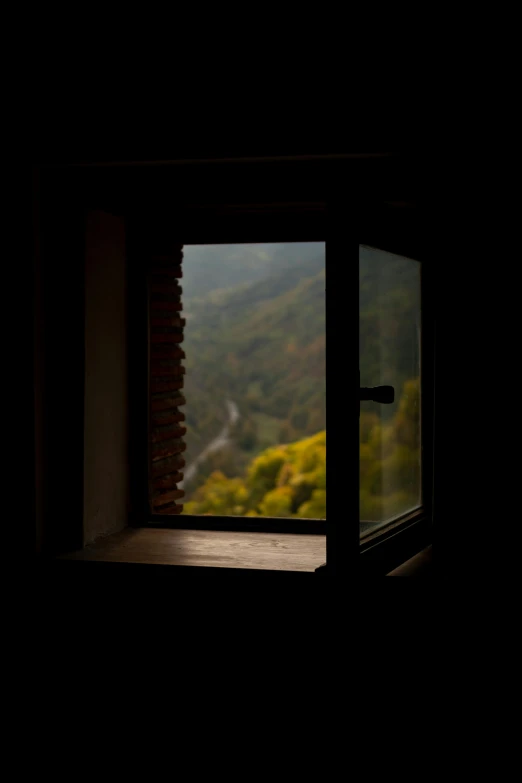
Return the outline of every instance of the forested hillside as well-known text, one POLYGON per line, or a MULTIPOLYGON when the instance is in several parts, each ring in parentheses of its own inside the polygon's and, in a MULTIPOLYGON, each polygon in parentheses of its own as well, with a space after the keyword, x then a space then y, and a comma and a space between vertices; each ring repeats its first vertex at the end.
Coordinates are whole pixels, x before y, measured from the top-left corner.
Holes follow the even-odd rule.
POLYGON ((322 431, 316 435, 293 444, 277 446, 266 450, 254 458, 243 476, 228 479, 221 470, 213 472, 202 487, 195 491, 192 502, 186 504, 185 513, 197 514, 324 518, 326 505, 326 433, 322 431))
MULTIPOLYGON (((325 515, 325 293, 324 244, 301 244, 233 246, 222 248, 186 248, 184 267, 187 446, 188 466, 219 436, 219 446, 187 474, 185 513, 237 514, 320 517, 325 515), (230 402, 236 405, 240 417, 228 426, 230 402)), ((360 364, 362 385, 394 384, 397 400, 391 407, 364 402, 361 407, 361 519, 377 520, 416 505, 419 491, 419 400, 418 389, 420 318, 418 267, 415 262, 362 247, 360 253, 360 364)))
POLYGON ((316 433, 325 427, 325 344, 324 247, 314 244, 312 256, 309 244, 303 259, 294 265, 282 264, 265 280, 217 291, 202 298, 187 298, 185 308, 187 323, 185 331, 187 418, 187 463, 191 461, 221 429, 227 421, 226 399, 234 400, 241 416, 234 432, 234 445, 225 454, 215 455, 219 466, 227 458, 228 471, 240 470, 255 452, 275 443, 291 441, 308 434, 316 433))
MULTIPOLYGON (((198 514, 311 518, 322 519, 326 517, 326 432, 322 431, 311 437, 291 444, 272 447, 255 457, 241 476, 229 478, 220 470, 213 471, 204 484, 195 491, 192 500, 185 505, 185 513, 198 514)), ((389 422, 383 424, 375 413, 361 413, 360 515, 362 520, 375 521, 401 513, 415 506, 418 502, 420 442, 416 418, 419 390, 418 381, 406 381, 398 408, 389 422)))
POLYGON ((210 293, 230 289, 242 284, 260 281, 289 268, 296 268, 308 259, 315 258, 319 255, 324 256, 324 246, 320 243, 260 244, 225 245, 215 246, 210 245, 186 246, 184 252, 185 257, 184 270, 184 287, 185 303, 195 297, 203 297, 210 293))

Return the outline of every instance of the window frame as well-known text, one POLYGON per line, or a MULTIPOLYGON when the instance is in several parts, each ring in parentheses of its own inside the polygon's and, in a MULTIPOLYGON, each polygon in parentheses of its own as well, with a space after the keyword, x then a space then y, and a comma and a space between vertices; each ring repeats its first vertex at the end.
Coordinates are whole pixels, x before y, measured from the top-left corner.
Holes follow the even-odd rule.
MULTIPOLYGON (((423 480, 429 484, 429 495, 423 485, 423 500, 430 498, 430 506, 413 518, 396 520, 364 545, 359 541, 358 524, 350 526, 357 531, 356 564, 368 565, 360 573, 384 574, 404 560, 433 538, 433 515, 440 512, 439 498, 434 511, 433 488, 439 493, 443 475, 437 476, 444 459, 434 458, 446 444, 443 431, 433 437, 436 344, 435 339, 435 284, 443 288, 435 257, 441 225, 434 225, 434 211, 419 210, 419 199, 428 181, 425 154, 390 153, 306 156, 274 159, 194 160, 144 161, 78 165, 77 161, 48 162, 34 166, 37 258, 36 304, 42 312, 41 354, 36 374, 39 440, 36 466, 40 474, 37 502, 42 553, 47 556, 83 547, 83 389, 85 373, 83 352, 84 334, 84 218, 87 210, 102 210, 125 218, 129 290, 128 331, 129 344, 147 340, 140 330, 140 291, 136 291, 136 270, 132 268, 132 233, 144 217, 181 216, 188 201, 200 212, 204 201, 211 203, 220 223, 229 203, 243 216, 243 227, 254 224, 253 216, 280 211, 280 235, 272 241, 300 241, 305 211, 307 229, 326 222, 347 191, 357 195, 349 207, 357 214, 388 213, 396 224, 391 232, 369 220, 358 236, 360 242, 419 258, 423 263, 423 357, 422 384, 423 412, 423 480), (68 341, 74 348, 67 360, 70 393, 63 397, 63 348, 61 342, 65 303, 68 341), (55 435, 65 417, 74 447, 64 461, 61 442, 55 435), (68 270, 68 295, 65 301, 61 294, 59 268, 68 270), (267 208, 276 190, 282 204, 267 208), (431 410, 429 449, 426 437, 429 405, 431 410), (415 249, 403 248, 405 236, 415 249), (397 230, 397 218, 406 231, 397 230), (301 227, 296 236, 289 230, 301 227)), ((140 395, 147 394, 146 375, 129 354, 129 477, 131 489, 129 524, 143 526, 144 518, 135 490, 143 470, 142 438, 148 439, 148 432, 139 427, 140 395)), ((327 247, 327 271, 330 282, 349 256, 358 261, 358 252, 351 246, 334 267, 327 247)), ((335 292, 327 292, 327 352, 330 339, 335 292)), ((327 518, 327 536, 334 537, 336 512, 327 518)), ((329 377, 331 363, 327 362, 328 412, 332 398, 329 377)), ((329 433, 330 464, 337 456, 329 433)), ((437 390, 443 376, 437 374, 437 390)), ((310 238, 323 242, 321 235, 310 238)))
MULTIPOLYGON (((176 240, 184 244, 229 244, 314 241, 325 243, 327 276, 326 317, 326 365, 328 449, 327 460, 327 507, 332 509, 325 520, 204 516, 192 515, 155 515, 149 511, 146 486, 147 474, 137 443, 141 440, 142 455, 147 453, 148 422, 140 437, 134 436, 132 450, 135 476, 141 475, 142 500, 132 504, 137 513, 131 514, 131 525, 161 528, 246 531, 327 535, 327 562, 338 564, 338 553, 346 566, 352 565, 360 575, 384 575, 432 540, 433 495, 434 356, 434 327, 432 269, 418 207, 400 204, 355 204, 336 202, 325 203, 237 206, 195 206, 179 209, 171 223, 180 227, 176 240), (336 299, 343 269, 349 268, 351 283, 357 278, 357 305, 351 323, 350 355, 358 355, 359 326, 358 273, 360 243, 411 258, 421 264, 421 421, 422 443, 422 505, 360 538, 358 512, 356 525, 343 527, 335 523, 341 516, 341 498, 335 498, 331 488, 341 486, 340 478, 335 476, 336 454, 340 454, 341 444, 336 442, 335 430, 328 425, 329 411, 341 410, 334 394, 336 371, 335 363, 328 360, 328 353, 336 343, 342 326, 346 329, 346 306, 341 321, 336 299), (347 239, 345 229, 347 211, 355 219, 356 228, 347 239)), ((141 331, 142 365, 130 372, 136 383, 129 390, 133 407, 133 389, 141 388, 141 410, 147 410, 148 380, 146 354, 148 340, 142 337, 147 334, 146 288, 141 270, 141 279, 129 280, 134 332, 141 331), (142 314, 136 318, 136 301, 141 301, 142 314)), ((350 478, 357 476, 357 510, 359 495, 359 440, 357 432, 357 453, 353 452, 346 465, 351 465, 350 478)), ((352 296, 352 315, 356 299, 352 296)), ((131 257, 130 268, 136 270, 131 257)), ((355 390, 358 404, 358 382, 355 390)))
POLYGON ((433 520, 435 460, 435 377, 436 355, 435 324, 436 282, 434 265, 433 248, 426 239, 434 234, 435 228, 428 225, 428 215, 415 204, 401 203, 389 203, 376 208, 368 208, 361 223, 361 243, 417 261, 421 264, 421 371, 420 375, 421 401, 421 474, 422 502, 419 508, 404 514, 361 538, 359 563, 361 576, 383 576, 432 542, 434 530, 433 520))
MULTIPOLYGON (((227 530, 231 531, 327 535, 325 520, 258 517, 187 515, 183 514, 170 516, 154 514, 149 509, 147 486, 148 466, 147 462, 148 424, 148 318, 145 271, 132 251, 134 233, 133 222, 131 217, 128 222, 130 269, 132 273, 128 281, 130 321, 130 341, 134 347, 130 358, 129 391, 131 418, 141 423, 131 427, 131 507, 130 524, 136 527, 154 527, 168 529, 227 530)), ((317 202, 303 205, 254 205, 246 208, 242 206, 191 206, 180 209, 170 219, 173 225, 181 226, 175 240, 185 245, 245 244, 291 242, 326 242, 326 205, 317 202)))

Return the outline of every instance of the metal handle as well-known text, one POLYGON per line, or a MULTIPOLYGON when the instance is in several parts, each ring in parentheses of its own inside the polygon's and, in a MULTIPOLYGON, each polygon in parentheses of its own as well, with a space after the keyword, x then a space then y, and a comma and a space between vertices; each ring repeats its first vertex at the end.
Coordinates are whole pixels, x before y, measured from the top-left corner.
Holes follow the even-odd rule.
POLYGON ((390 404, 394 402, 394 387, 390 386, 380 386, 376 387, 360 387, 360 400, 368 401, 369 400, 385 404, 390 404))

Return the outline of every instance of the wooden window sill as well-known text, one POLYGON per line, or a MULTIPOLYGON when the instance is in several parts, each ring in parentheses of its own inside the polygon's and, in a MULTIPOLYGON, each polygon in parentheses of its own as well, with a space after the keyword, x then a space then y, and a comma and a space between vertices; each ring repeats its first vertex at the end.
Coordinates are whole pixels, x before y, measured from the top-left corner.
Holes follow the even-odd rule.
POLYGON ((59 559, 107 562, 133 563, 200 567, 246 569, 276 571, 311 572, 326 561, 326 537, 317 535, 287 534, 147 528, 128 528, 122 532, 108 536, 81 550, 64 555, 59 559))

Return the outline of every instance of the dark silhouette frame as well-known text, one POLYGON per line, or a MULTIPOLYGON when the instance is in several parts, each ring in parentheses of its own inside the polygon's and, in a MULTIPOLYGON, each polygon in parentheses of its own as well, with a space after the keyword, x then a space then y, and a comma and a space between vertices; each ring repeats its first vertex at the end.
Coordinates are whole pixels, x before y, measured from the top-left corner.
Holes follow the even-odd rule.
MULTIPOLYGON (((434 232, 420 203, 419 172, 415 160, 395 154, 373 156, 341 155, 277 160, 186 161, 157 165, 43 166, 37 171, 35 197, 41 206, 38 229, 41 247, 46 375, 43 381, 42 454, 44 496, 36 501, 43 511, 47 552, 67 551, 81 546, 83 497, 83 341, 83 216, 87 209, 100 209, 125 216, 132 246, 132 226, 143 220, 168 220, 179 225, 181 242, 327 241, 327 464, 328 508, 326 524, 328 561, 344 573, 382 575, 433 540, 434 419, 436 274, 432 248, 434 232), (358 307, 358 242, 414 258, 422 263, 422 381, 423 507, 360 541, 358 519, 358 420, 351 416, 353 449, 348 455, 328 417, 358 404, 358 384, 347 385, 344 371, 341 391, 336 379, 339 375, 330 354, 351 356, 356 374, 358 361, 358 307), (66 400, 57 397, 63 359, 63 345, 52 344, 57 336, 63 337, 63 321, 67 319, 69 395, 66 400), (66 417, 74 451, 64 461, 59 442, 49 436, 66 417), (61 266, 69 265, 68 297, 59 316, 55 311, 61 266), (346 239, 347 215, 359 225, 351 240, 346 239), (347 305, 343 292, 350 291, 352 320, 346 321, 347 305), (341 460, 344 473, 350 476, 350 491, 337 470, 341 460), (204 215, 205 236, 200 232, 204 215), (347 516, 357 521, 346 525, 347 516)), ((131 430, 130 467, 133 492, 131 524, 148 524, 141 512, 141 488, 145 481, 143 444, 149 435, 137 418, 131 430)), ((128 286, 132 312, 129 321, 129 338, 138 354, 146 339, 140 314, 139 270, 133 266, 130 248, 128 286)), ((130 410, 137 411, 145 400, 146 374, 137 360, 129 368, 130 410)), ((261 519, 268 532, 314 532, 313 520, 277 520, 261 519)), ((239 518, 180 517, 175 526, 191 527, 203 519, 215 529, 239 518)))

